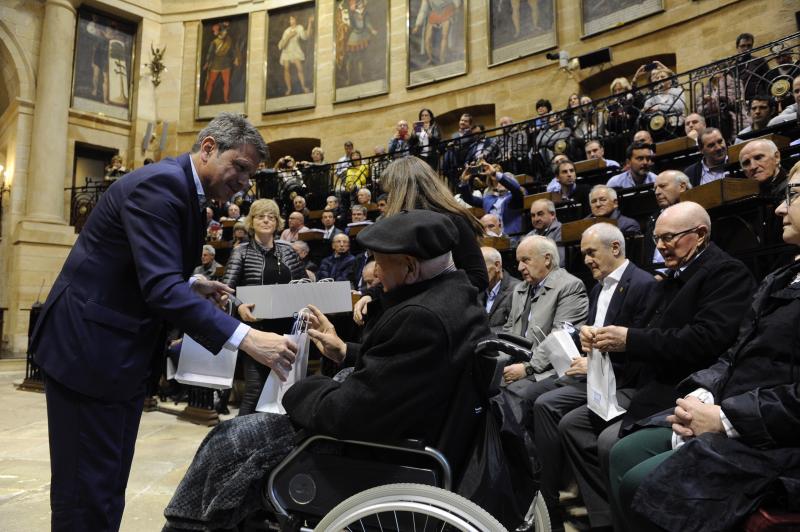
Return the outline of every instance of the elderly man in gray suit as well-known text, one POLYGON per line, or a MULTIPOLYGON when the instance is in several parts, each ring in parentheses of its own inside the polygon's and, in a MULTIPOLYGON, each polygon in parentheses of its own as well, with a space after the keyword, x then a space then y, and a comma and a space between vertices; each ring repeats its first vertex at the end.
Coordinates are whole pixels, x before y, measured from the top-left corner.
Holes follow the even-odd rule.
POLYGON ((509 384, 527 377, 532 377, 538 381, 554 374, 546 352, 535 346, 552 330, 567 322, 577 327, 585 322, 588 310, 588 298, 583 282, 559 267, 559 254, 555 242, 546 237, 536 235, 526 237, 518 246, 516 254, 523 280, 514 290, 510 314, 503 328, 503 332, 523 336, 535 344, 530 362, 508 365, 504 371, 504 382, 509 384))
POLYGON ((502 256, 496 248, 483 246, 481 250, 487 269, 489 280, 489 287, 478 294, 478 302, 485 308, 491 330, 495 333, 502 328, 506 322, 511 310, 512 294, 519 281, 506 273, 503 269, 502 256))

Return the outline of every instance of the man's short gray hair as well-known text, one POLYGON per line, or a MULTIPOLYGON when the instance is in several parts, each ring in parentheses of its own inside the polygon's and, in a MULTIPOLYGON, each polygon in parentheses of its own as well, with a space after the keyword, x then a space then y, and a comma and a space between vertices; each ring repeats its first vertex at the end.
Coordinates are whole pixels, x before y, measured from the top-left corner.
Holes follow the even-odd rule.
POLYGON ((261 160, 266 161, 269 156, 268 148, 263 138, 257 129, 244 117, 235 113, 223 112, 218 115, 204 128, 199 133, 196 141, 192 148, 192 153, 197 153, 203 140, 208 137, 212 137, 215 141, 220 154, 228 150, 238 148, 245 145, 251 145, 255 147, 261 160))
POLYGON ((311 250, 310 249, 309 245, 304 241, 298 240, 293 242, 292 243, 292 247, 295 248, 299 248, 305 252, 307 253, 311 250))
POLYGON ((538 253, 543 256, 549 254, 551 258, 550 272, 560 267, 559 260, 559 252, 556 244, 552 239, 538 235, 532 235, 524 238, 519 245, 526 243, 531 244, 536 251, 538 253))
POLYGON ((546 206, 547 211, 552 214, 556 214, 556 208, 554 202, 550 200, 544 199, 538 199, 540 200, 536 200, 531 204, 531 208, 537 203, 544 203, 546 206))
POLYGON ((482 246, 481 250, 484 256, 484 258, 489 260, 492 262, 498 262, 502 265, 502 257, 498 250, 492 247, 482 246))
POLYGON ((367 208, 362 205, 359 204, 351 206, 351 212, 356 211, 358 211, 366 215, 367 213, 367 208))
POLYGON ((372 195, 370 190, 368 188, 364 187, 362 189, 361 187, 358 191, 359 195, 362 192, 366 192, 369 198, 370 196, 370 199, 372 195))
MULTIPOLYGON (((777 146, 772 140, 768 139, 756 139, 748 142, 745 145, 742 149, 743 149, 747 146, 752 144, 759 143, 765 146, 769 150, 771 155, 775 153, 775 152, 779 152, 779 148, 777 146)), ((740 155, 740 166, 742 163, 740 155)), ((741 149, 740 152, 741 155, 741 149)))
POLYGON ((619 228, 611 224, 605 222, 601 222, 591 226, 584 231, 582 236, 585 236, 589 234, 596 234, 602 243, 606 246, 610 248, 614 242, 618 242, 620 246, 620 250, 623 258, 625 257, 625 240, 623 234, 619 228))
POLYGON ((687 190, 692 188, 691 182, 689 177, 683 172, 679 170, 665 170, 662 174, 666 175, 674 179, 675 183, 679 185, 682 183, 686 185, 687 190))
POLYGON ((616 200, 618 196, 616 191, 613 187, 609 187, 603 184, 598 184, 593 187, 590 192, 589 196, 591 197, 596 191, 603 190, 607 190, 609 196, 612 200, 616 200))
POLYGON ((216 251, 214 247, 210 245, 204 245, 203 247, 203 251, 210 254, 214 258, 216 254, 216 251))

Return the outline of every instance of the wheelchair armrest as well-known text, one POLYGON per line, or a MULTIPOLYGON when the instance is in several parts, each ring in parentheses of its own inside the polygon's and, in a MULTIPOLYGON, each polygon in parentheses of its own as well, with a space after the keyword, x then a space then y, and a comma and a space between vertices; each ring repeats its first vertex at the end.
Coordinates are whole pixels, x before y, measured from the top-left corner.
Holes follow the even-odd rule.
POLYGON ((515 339, 509 340, 500 337, 496 338, 492 338, 481 341, 478 345, 481 353, 487 350, 492 350, 504 353, 510 356, 511 360, 508 362, 525 362, 529 361, 531 357, 532 343, 523 338, 522 339, 531 346, 522 345, 515 340, 520 339, 512 334, 507 336, 515 339))
POLYGON ((517 346, 521 348, 527 349, 529 351, 533 349, 533 342, 525 337, 517 335, 510 333, 501 332, 497 334, 498 339, 506 341, 517 346))

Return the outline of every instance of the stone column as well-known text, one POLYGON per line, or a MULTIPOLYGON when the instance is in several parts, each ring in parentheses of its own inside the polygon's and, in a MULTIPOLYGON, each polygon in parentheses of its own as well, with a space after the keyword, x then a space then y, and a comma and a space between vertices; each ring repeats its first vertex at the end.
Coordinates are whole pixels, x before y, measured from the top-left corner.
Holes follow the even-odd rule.
POLYGON ((71 89, 72 69, 76 23, 75 3, 80 0, 47 0, 41 35, 37 72, 36 95, 31 142, 31 154, 27 184, 25 219, 31 221, 65 224, 64 207, 64 186, 67 167, 68 118, 71 89))

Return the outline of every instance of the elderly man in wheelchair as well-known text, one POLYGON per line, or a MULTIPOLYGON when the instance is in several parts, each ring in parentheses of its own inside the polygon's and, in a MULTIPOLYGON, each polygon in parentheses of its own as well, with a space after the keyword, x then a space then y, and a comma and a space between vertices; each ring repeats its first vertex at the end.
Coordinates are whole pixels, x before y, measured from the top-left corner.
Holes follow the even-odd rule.
MULTIPOLYGON (((239 530, 254 522, 253 515, 264 515, 260 529, 285 530, 424 530, 426 522, 438 523, 437 529, 503 531, 503 525, 476 504, 449 491, 456 489, 483 504, 488 485, 475 470, 476 449, 486 455, 482 436, 490 392, 499 382, 503 369, 490 340, 476 350, 480 339, 490 335, 484 311, 477 303, 475 291, 464 272, 454 269, 451 252, 458 239, 458 230, 447 215, 416 210, 389 217, 360 232, 357 238, 361 246, 374 252, 384 290, 361 345, 345 344, 323 314, 314 307, 309 335, 326 357, 353 370, 345 379, 312 376, 295 383, 282 398, 287 415, 260 413, 227 421, 214 428, 205 439, 165 511, 165 531, 190 530, 239 530), (470 461, 471 475, 463 475, 470 461)), ((494 501, 496 507, 508 506, 509 501, 494 501)), ((506 518, 506 526, 517 524, 506 518)))

